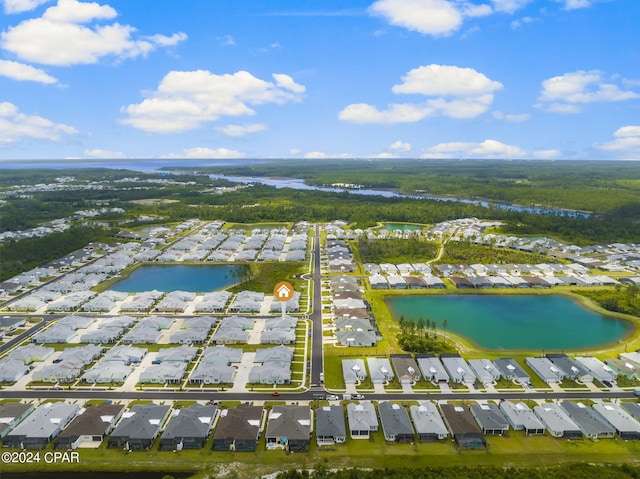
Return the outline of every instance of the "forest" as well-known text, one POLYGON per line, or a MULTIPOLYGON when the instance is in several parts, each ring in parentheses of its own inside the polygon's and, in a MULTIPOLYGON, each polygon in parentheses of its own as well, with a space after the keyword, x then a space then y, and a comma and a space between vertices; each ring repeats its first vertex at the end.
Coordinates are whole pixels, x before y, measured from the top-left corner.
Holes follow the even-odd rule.
POLYGON ((512 467, 478 466, 474 467, 462 466, 389 469, 359 469, 355 468, 335 470, 330 469, 324 464, 316 465, 312 471, 304 470, 291 470, 279 473, 276 479, 596 479, 640 479, 640 469, 637 465, 621 464, 594 464, 578 463, 561 465, 553 467, 528 467, 524 468, 512 467))
POLYGON ((597 162, 593 161, 467 160, 385 159, 360 159, 338 160, 325 159, 321 163, 301 160, 272 160, 267 163, 260 163, 231 166, 203 168, 199 171, 218 174, 252 176, 291 177, 303 179, 310 185, 330 185, 336 183, 353 183, 367 188, 390 189, 409 194, 425 194, 448 197, 483 198, 523 205, 542 205, 550 207, 566 208, 603 214, 625 205, 634 205, 638 208, 640 193, 640 165, 636 162, 611 161, 597 162))

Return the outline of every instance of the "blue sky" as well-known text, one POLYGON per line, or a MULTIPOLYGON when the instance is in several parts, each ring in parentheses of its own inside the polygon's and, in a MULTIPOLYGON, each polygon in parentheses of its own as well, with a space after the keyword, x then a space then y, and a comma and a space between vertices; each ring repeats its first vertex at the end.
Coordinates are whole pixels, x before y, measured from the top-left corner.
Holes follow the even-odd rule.
POLYGON ((110 158, 321 158, 380 157, 576 159, 640 159, 640 0, 305 0, 268 2, 253 0, 110 0, 94 2, 75 0, 0 0, 0 160, 23 159, 110 158))

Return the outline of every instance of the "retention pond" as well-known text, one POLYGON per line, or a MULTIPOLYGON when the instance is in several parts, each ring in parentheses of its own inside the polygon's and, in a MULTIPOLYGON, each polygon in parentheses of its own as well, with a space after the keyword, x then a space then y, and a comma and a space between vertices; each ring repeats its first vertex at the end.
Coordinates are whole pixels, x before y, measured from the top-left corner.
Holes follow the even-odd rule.
POLYGON ((407 320, 429 319, 435 322, 437 328, 443 328, 443 321, 447 320, 446 330, 464 337, 480 348, 494 350, 561 351, 565 350, 584 351, 620 341, 635 328, 630 322, 602 315, 585 308, 571 298, 559 295, 518 295, 514 296, 492 295, 448 295, 444 296, 395 296, 387 298, 387 303, 396 321, 402 316, 407 320))

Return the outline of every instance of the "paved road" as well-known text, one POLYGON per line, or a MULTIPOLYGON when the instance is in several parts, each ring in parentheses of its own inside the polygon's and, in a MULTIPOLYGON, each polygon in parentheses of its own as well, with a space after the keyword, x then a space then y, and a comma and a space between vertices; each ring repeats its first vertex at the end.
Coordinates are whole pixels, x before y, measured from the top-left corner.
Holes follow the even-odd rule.
MULTIPOLYGON (((96 387, 94 391, 40 390, 16 391, 0 391, 0 398, 44 398, 90 399, 94 398, 117 400, 132 400, 143 399, 166 400, 185 400, 254 401, 275 400, 271 393, 241 393, 202 391, 129 391, 121 392, 102 390, 96 387)), ((575 399, 623 399, 636 398, 632 392, 593 392, 589 391, 579 392, 530 392, 491 393, 475 392, 430 393, 418 394, 395 393, 387 394, 366 394, 364 399, 380 401, 387 400, 498 400, 504 399, 515 400, 533 399, 538 400, 575 399)), ((325 394, 322 390, 311 390, 299 393, 283 393, 278 396, 278 400, 293 401, 308 401, 316 399, 316 394, 325 394)))
POLYGON ((311 370, 311 384, 320 384, 320 375, 323 370, 323 342, 322 319, 322 283, 320 253, 320 226, 316 223, 315 230, 313 252, 313 276, 312 311, 310 315, 313 324, 312 331, 311 370))

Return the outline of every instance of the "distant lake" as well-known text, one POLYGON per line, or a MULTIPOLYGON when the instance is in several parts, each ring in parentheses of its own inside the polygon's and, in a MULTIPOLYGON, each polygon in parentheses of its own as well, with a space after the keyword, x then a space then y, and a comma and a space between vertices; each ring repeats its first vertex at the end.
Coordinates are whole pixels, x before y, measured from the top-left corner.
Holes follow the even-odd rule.
POLYGON ((398 223, 386 223, 383 228, 388 231, 396 230, 407 231, 421 231, 424 227, 421 225, 412 224, 398 223))
POLYGON ((387 303, 396 321, 403 315, 405 319, 416 321, 421 317, 435 321, 436 327, 441 329, 443 320, 447 320, 447 330, 464 337, 481 348, 496 350, 544 350, 551 351, 574 350, 587 350, 619 341, 632 331, 633 325, 629 322, 605 316, 586 309, 573 299, 559 295, 517 295, 513 296, 491 295, 449 295, 445 296, 401 296, 387 297, 387 303))
POLYGON ((243 270, 245 266, 227 265, 156 265, 151 266, 143 266, 133 271, 129 277, 113 285, 110 289, 123 292, 138 292, 156 290, 167 292, 174 291, 207 292, 225 288, 238 281, 233 272, 243 270))

